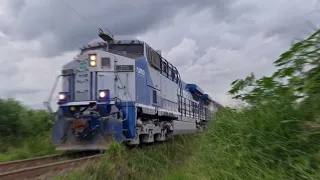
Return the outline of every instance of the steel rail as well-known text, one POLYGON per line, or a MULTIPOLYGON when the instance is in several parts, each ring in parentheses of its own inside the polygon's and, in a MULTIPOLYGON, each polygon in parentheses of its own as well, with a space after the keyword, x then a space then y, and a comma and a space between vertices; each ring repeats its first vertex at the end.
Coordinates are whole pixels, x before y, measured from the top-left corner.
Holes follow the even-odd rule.
POLYGON ((38 165, 51 163, 55 161, 58 161, 56 160, 62 158, 66 155, 49 155, 40 157, 25 159, 12 161, 1 163, 0 164, 0 173, 2 173, 15 169, 21 169, 21 168, 33 166, 38 165))
POLYGON ((53 162, 58 160, 53 158, 58 158, 63 156, 61 155, 56 155, 43 157, 17 161, 5 163, 1 163, 0 166, 0 170, 2 166, 3 167, 9 167, 5 165, 9 163, 10 167, 14 167, 10 165, 20 165, 20 169, 17 167, 15 167, 15 170, 11 170, 4 172, 0 172, 0 178, 1 180, 26 179, 34 179, 39 176, 53 171, 65 170, 79 166, 89 161, 95 160, 103 155, 101 154, 97 154, 99 155, 96 155, 85 157, 75 159, 71 160, 66 160, 58 162, 53 162), (25 165, 21 166, 24 160, 29 165, 27 168, 25 165), (36 162, 41 163, 41 164, 42 165, 37 164, 35 165, 30 162, 36 162), (41 162, 41 158, 43 161, 41 162), (49 160, 51 159, 52 161, 49 160))

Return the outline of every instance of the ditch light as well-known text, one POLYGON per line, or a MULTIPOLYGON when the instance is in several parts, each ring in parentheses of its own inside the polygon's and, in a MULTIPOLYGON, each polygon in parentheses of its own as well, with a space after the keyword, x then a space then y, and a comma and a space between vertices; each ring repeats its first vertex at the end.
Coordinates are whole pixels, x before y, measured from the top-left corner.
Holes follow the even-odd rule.
POLYGON ((99 90, 98 99, 99 102, 105 102, 109 103, 110 101, 110 90, 108 89, 104 90, 99 90))
POLYGON ((67 97, 69 96, 68 92, 59 92, 59 94, 58 99, 59 99, 58 103, 61 104, 67 103, 69 98, 67 97))

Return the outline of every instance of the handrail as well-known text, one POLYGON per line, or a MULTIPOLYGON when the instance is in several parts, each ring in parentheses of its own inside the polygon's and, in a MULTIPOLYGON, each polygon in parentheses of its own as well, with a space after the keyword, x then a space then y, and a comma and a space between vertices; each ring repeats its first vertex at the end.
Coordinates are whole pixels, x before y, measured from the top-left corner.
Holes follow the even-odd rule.
POLYGON ((49 113, 54 114, 54 113, 50 104, 51 100, 52 100, 53 94, 55 90, 59 80, 60 76, 61 76, 63 75, 58 75, 55 80, 54 84, 52 88, 48 98, 47 101, 43 102, 44 107, 48 109, 49 113))

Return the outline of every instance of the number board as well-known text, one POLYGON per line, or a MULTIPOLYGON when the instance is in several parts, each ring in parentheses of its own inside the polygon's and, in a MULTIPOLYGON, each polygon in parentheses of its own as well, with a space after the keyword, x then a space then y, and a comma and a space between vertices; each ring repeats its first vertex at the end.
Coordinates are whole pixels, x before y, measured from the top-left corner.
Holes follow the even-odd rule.
POLYGON ((62 75, 69 75, 74 74, 74 69, 64 69, 66 70, 62 70, 62 75))
POLYGON ((116 67, 116 71, 125 72, 133 72, 134 70, 134 66, 132 65, 117 65, 116 67))
POLYGON ((88 65, 88 62, 84 61, 82 62, 80 62, 79 66, 80 70, 84 70, 87 69, 88 65))

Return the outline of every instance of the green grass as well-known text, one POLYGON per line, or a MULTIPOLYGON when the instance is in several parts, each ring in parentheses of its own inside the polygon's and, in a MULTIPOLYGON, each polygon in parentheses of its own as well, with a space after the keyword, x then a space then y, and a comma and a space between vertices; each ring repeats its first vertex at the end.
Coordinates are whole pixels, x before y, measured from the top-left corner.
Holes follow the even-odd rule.
MULTIPOLYGON (((53 154, 58 153, 54 151, 54 147, 50 144, 50 134, 49 132, 45 134, 33 137, 30 137, 26 139, 22 139, 22 142, 15 145, 14 146, 12 145, 7 148, 6 147, 6 151, 0 152, 0 162, 4 162, 8 161, 24 159, 28 158, 37 157, 45 155, 53 154)), ((7 143, 5 145, 9 146, 7 144, 7 143)))
POLYGON ((87 179, 85 180, 94 179, 162 179, 161 176, 166 176, 183 166, 188 160, 194 152, 195 148, 194 145, 196 140, 196 136, 185 136, 183 137, 176 137, 166 143, 157 144, 155 147, 147 147, 128 150, 121 145, 113 144, 103 158, 99 163, 90 165, 83 168, 77 169, 70 173, 61 177, 56 177, 56 179, 87 179))
POLYGON ((57 179, 92 179, 96 180, 105 179, 167 179, 171 180, 188 179, 242 179, 246 180, 255 179, 320 179, 320 173, 319 132, 312 133, 299 129, 299 125, 305 121, 302 113, 288 105, 280 104, 265 105, 258 108, 244 109, 240 111, 228 109, 219 112, 207 130, 200 135, 179 137, 167 143, 159 144, 155 148, 127 150, 119 145, 114 145, 100 162, 83 168, 77 169, 57 179))
MULTIPOLYGON (((230 110, 226 110, 218 113, 215 123, 213 123, 206 133, 203 134, 199 141, 197 150, 194 156, 180 173, 180 177, 187 179, 320 179, 319 165, 319 151, 319 135, 315 140, 313 136, 306 139, 298 138, 305 132, 299 131, 293 122, 285 124, 281 118, 286 110, 276 106, 268 106, 260 109, 251 109, 240 112, 230 110), (278 114, 275 110, 280 111, 278 114)), ((291 117, 287 110, 286 119, 291 117)))

